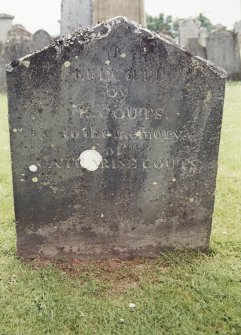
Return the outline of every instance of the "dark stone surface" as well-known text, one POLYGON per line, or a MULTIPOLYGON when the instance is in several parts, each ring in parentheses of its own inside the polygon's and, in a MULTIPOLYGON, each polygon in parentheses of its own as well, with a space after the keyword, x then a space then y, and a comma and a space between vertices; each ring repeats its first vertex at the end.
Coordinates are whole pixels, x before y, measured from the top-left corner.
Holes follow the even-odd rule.
POLYGON ((156 256, 163 250, 188 248, 204 250, 208 248, 214 202, 218 152, 226 74, 219 68, 193 56, 170 42, 124 18, 119 17, 94 27, 82 30, 68 38, 59 41, 44 50, 37 52, 7 66, 12 159, 17 235, 17 254, 24 257, 99 259, 115 257, 124 259, 140 256, 156 256))

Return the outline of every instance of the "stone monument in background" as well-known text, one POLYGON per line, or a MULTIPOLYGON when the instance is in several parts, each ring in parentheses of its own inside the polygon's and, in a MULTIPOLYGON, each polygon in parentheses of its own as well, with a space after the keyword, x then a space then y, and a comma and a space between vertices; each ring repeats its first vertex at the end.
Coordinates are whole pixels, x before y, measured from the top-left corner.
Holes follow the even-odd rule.
POLYGON ((24 26, 20 25, 21 24, 17 24, 12 26, 12 27, 8 32, 6 45, 5 43, 5 51, 7 59, 12 60, 14 60, 32 52, 33 52, 33 45, 32 34, 25 29, 24 26))
POLYGON ((186 47, 190 38, 198 38, 199 40, 201 24, 199 20, 188 18, 189 19, 180 20, 179 25, 179 45, 182 47, 186 47))
POLYGON ((37 31, 33 34, 33 44, 34 50, 39 50, 49 45, 53 42, 53 39, 45 30, 41 29, 37 31))
POLYGON ((4 43, 0 43, 0 92, 4 92, 6 89, 6 85, 5 70, 4 68, 7 63, 23 56, 32 52, 33 52, 33 47, 32 34, 25 29, 22 25, 17 24, 12 26, 8 31, 4 43))
POLYGON ((73 32, 81 27, 85 27, 92 24, 92 0, 62 0, 61 5, 61 19, 60 23, 61 27, 61 31, 60 32, 62 36, 73 32))
POLYGON ((186 49, 193 53, 194 54, 199 56, 205 59, 207 59, 207 55, 206 48, 201 45, 198 38, 189 38, 187 42, 186 49))
POLYGON ((5 43, 7 39, 7 35, 9 30, 10 30, 12 26, 12 22, 14 18, 14 16, 8 14, 2 13, 0 13, 0 43, 5 43))
POLYGON ((93 19, 93 25, 103 21, 120 15, 128 17, 133 20, 145 26, 146 24, 146 15, 145 11, 144 0, 114 0, 116 1, 110 0, 94 0, 93 19))
POLYGON ((186 248, 208 250, 213 210, 226 73, 214 65, 193 56, 173 43, 123 17, 117 17, 94 27, 83 29, 56 42, 47 48, 7 65, 10 130, 17 237, 17 255, 27 258, 41 257, 57 259, 64 258, 95 259, 115 258, 152 257, 165 250, 186 248))
POLYGON ((227 71, 229 79, 236 80, 241 79, 241 68, 240 45, 240 41, 238 35, 232 31, 220 29, 215 31, 208 37, 207 42, 207 59, 222 67, 227 71))

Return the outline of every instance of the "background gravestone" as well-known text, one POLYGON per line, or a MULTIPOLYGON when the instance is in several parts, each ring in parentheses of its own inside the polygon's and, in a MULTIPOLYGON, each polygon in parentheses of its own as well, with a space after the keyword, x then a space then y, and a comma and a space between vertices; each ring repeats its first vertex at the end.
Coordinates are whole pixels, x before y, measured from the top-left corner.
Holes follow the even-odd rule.
POLYGON ((146 24, 145 4, 144 0, 114 0, 116 1, 110 0, 94 0, 93 15, 93 23, 96 24, 102 21, 109 19, 113 17, 122 15, 123 16, 127 16, 131 19, 145 26, 146 24))
POLYGON ((0 13, 0 41, 1 43, 5 43, 7 39, 7 34, 9 30, 10 30, 12 26, 12 22, 14 18, 14 16, 8 14, 2 13, 0 13))
POLYGON ((8 31, 7 40, 5 47, 6 58, 10 61, 14 60, 32 52, 33 50, 33 45, 32 34, 25 29, 22 25, 18 24, 12 26, 12 28, 8 31))
POLYGON ((190 38, 187 43, 186 48, 188 50, 194 54, 199 56, 205 59, 207 59, 207 55, 206 48, 202 46, 201 45, 198 38, 190 38))
POLYGON ((225 30, 217 30, 210 35, 207 40, 207 58, 216 64, 222 67, 226 70, 228 74, 228 78, 234 80, 241 79, 241 65, 240 46, 240 42, 237 34, 231 31, 225 30))
POLYGON ((34 51, 33 50, 32 34, 25 29, 22 25, 17 24, 12 26, 10 30, 7 33, 6 42, 0 42, 0 92, 6 92, 6 85, 5 66, 6 64, 34 51))
POLYGON ((92 24, 92 0, 62 0, 61 3, 61 19, 60 23, 61 27, 61 35, 66 35, 73 32, 81 27, 85 27, 91 24, 92 24))
POLYGON ((17 251, 19 256, 27 257, 98 259, 116 257, 124 259, 139 256, 156 256, 161 250, 187 248, 204 250, 208 248, 213 210, 218 150, 222 116, 225 81, 225 72, 215 66, 194 57, 177 46, 125 18, 119 17, 93 27, 81 30, 70 37, 55 42, 51 46, 7 66, 12 160, 17 236, 17 251))
POLYGON ((34 50, 39 50, 51 44, 53 41, 52 37, 45 31, 45 30, 41 29, 37 31, 33 34, 33 44, 34 50))
POLYGON ((189 39, 192 38, 199 38, 201 25, 200 21, 195 19, 189 18, 188 19, 182 20, 180 20, 179 25, 179 45, 182 47, 186 47, 189 39))

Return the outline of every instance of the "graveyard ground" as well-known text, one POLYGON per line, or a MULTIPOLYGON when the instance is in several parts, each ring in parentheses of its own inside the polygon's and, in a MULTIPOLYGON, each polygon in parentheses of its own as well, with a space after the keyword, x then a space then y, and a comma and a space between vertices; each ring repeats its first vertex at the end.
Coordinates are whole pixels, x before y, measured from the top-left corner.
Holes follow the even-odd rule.
POLYGON ((241 111, 240 107, 241 83, 228 83, 226 93, 225 109, 220 152, 216 202, 210 254, 181 252, 162 255, 156 260, 138 260, 130 262, 111 261, 82 263, 77 261, 52 264, 38 261, 25 263, 15 257, 15 233, 14 222, 7 119, 7 100, 5 95, 0 96, 0 158, 0 275, 0 335, 41 335, 45 334, 68 335, 72 334, 91 335, 128 335, 211 335, 218 334, 222 335, 241 334, 241 227, 241 111), (136 303, 136 308, 130 308, 129 303, 136 303))

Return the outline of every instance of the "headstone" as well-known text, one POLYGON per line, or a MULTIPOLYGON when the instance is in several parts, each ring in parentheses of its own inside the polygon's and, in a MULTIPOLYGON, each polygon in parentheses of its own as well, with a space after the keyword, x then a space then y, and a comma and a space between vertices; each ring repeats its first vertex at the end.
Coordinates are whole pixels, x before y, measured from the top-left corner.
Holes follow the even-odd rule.
POLYGON ((5 70, 5 66, 8 62, 5 58, 5 47, 4 43, 0 42, 0 92, 5 92, 6 90, 6 79, 5 70))
POLYGON ((142 256, 157 256, 162 250, 187 248, 204 250, 208 248, 214 202, 215 185, 226 73, 219 68, 193 56, 169 41, 123 17, 117 17, 99 25, 81 30, 44 49, 7 66, 9 109, 18 255, 24 257, 96 259, 117 258, 125 259, 142 256))
POLYGON ((211 32, 211 33, 215 32, 219 30, 226 30, 227 27, 219 23, 220 24, 217 24, 213 26, 212 25, 211 32))
POLYGON ((81 27, 85 27, 91 24, 92 24, 92 0, 62 0, 61 5, 61 19, 60 23, 61 27, 61 35, 66 35, 73 32, 81 27))
POLYGON ((235 28, 234 31, 237 35, 238 42, 239 46, 240 56, 241 58, 241 20, 239 21, 235 24, 235 28))
POLYGON ((200 21, 195 19, 189 18, 188 19, 182 20, 180 20, 179 25, 179 45, 182 47, 186 47, 189 39, 192 38, 199 38, 200 29, 201 25, 200 21))
POLYGON ((22 25, 18 24, 17 24, 12 26, 12 27, 9 31, 7 37, 7 41, 5 45, 5 49, 6 57, 9 61, 15 60, 18 58, 22 57, 27 54, 33 52, 33 45, 32 34, 25 29, 22 25))
POLYGON ((93 19, 93 23, 95 24, 114 17, 122 15, 122 16, 126 16, 135 21, 145 26, 146 24, 146 20, 145 7, 144 0, 114 0, 116 1, 110 0, 94 0, 93 19))
POLYGON ((41 29, 37 31, 33 34, 33 44, 34 50, 39 50, 51 44, 53 41, 52 37, 45 31, 45 30, 41 29))
POLYGON ((33 52, 32 34, 27 31, 22 25, 13 25, 7 33, 7 38, 5 42, 1 43, 0 50, 0 92, 6 92, 6 82, 5 69, 5 65, 11 61, 21 57, 32 52, 33 52))
POLYGON ((0 42, 5 43, 7 39, 7 34, 9 30, 10 30, 12 26, 12 22, 14 18, 14 16, 8 14, 0 13, 0 42))
POLYGON ((208 37, 207 44, 207 57, 209 60, 222 67, 226 70, 228 74, 228 78, 234 80, 241 79, 241 62, 239 42, 238 35, 231 31, 225 30, 217 30, 208 37))
POLYGON ((241 20, 235 23, 234 32, 240 35, 241 37, 241 20))
POLYGON ((195 55, 197 55, 205 59, 207 59, 207 55, 206 48, 200 45, 199 40, 198 38, 190 38, 187 43, 186 49, 191 52, 195 55))
POLYGON ((208 28, 202 27, 200 27, 199 38, 199 42, 202 47, 206 48, 207 44, 207 39, 210 33, 207 29, 208 28))

